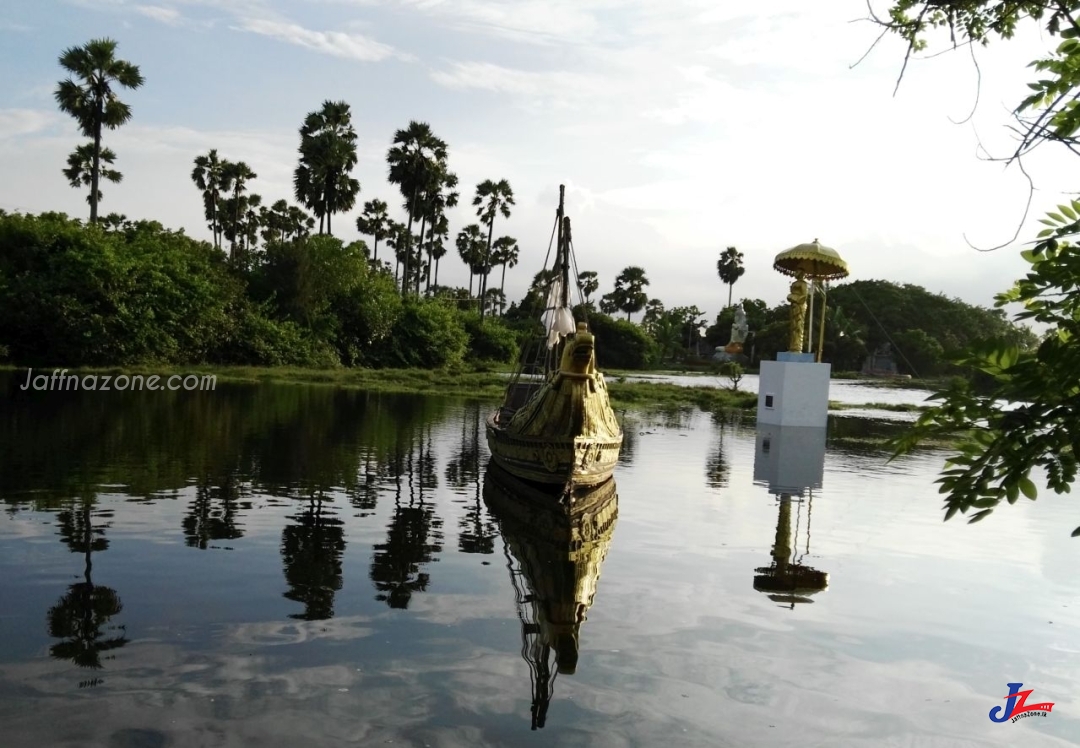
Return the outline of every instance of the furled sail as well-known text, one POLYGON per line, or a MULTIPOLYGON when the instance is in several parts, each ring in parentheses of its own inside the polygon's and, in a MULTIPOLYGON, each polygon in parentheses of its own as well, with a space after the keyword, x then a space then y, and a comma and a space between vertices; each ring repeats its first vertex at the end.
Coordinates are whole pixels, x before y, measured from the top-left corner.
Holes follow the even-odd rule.
POLYGON ((572 333, 576 330, 576 324, 570 309, 562 305, 562 278, 557 278, 553 281, 548 295, 542 320, 547 334, 547 348, 553 348, 561 338, 572 333))

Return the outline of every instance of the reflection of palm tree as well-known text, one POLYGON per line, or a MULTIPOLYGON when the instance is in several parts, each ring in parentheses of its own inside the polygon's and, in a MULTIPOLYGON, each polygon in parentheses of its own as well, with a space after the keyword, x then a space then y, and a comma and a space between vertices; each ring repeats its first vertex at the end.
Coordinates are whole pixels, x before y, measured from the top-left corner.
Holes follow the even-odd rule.
POLYGON ((707 484, 712 488, 718 489, 727 487, 729 482, 730 467, 725 456, 723 441, 721 440, 716 448, 716 452, 708 457, 706 467, 706 472, 707 484))
POLYGON ((290 588, 284 595, 287 599, 303 603, 305 608, 303 613, 293 614, 291 618, 311 621, 332 619, 335 593, 342 588, 342 557, 346 546, 342 522, 330 513, 324 514, 322 494, 312 496, 304 513, 289 518, 297 522, 283 528, 281 549, 287 582, 290 588))
MULTIPOLYGON (((414 459, 414 449, 410 440, 408 456, 404 460, 410 495, 407 506, 402 505, 400 471, 395 498, 394 514, 389 525, 386 543, 375 545, 370 575, 375 587, 379 592, 375 599, 386 602, 391 608, 406 609, 414 592, 426 591, 430 580, 429 575, 421 570, 421 566, 437 560, 434 555, 442 550, 441 520, 435 515, 433 507, 424 503, 424 489, 437 487, 437 477, 434 471, 434 460, 430 452, 425 456, 424 441, 420 439, 419 458, 414 459), (415 492, 419 486, 419 497, 415 492)), ((398 455, 403 451, 398 443, 398 455)))
POLYGON ((428 573, 420 571, 421 566, 436 561, 434 554, 442 551, 441 535, 437 530, 441 525, 441 521, 435 517, 433 508, 421 502, 417 504, 410 501, 406 507, 395 501, 395 510, 389 526, 386 543, 374 546, 374 555, 370 572, 372 581, 379 592, 375 599, 387 602, 391 608, 406 609, 414 592, 426 591, 429 581, 428 573))
POLYGON ((220 486, 214 487, 208 479, 197 486, 195 498, 190 505, 182 523, 186 545, 204 550, 210 546, 210 541, 221 540, 233 540, 243 537, 243 532, 236 526, 237 514, 237 501, 240 496, 241 489, 234 474, 229 473, 224 476, 220 486), (214 507, 215 492, 220 504, 214 507))
POLYGON ((557 499, 518 481, 495 466, 489 466, 484 484, 484 498, 501 528, 506 556, 522 631, 522 657, 529 666, 532 685, 531 726, 533 730, 544 727, 557 674, 574 674, 577 665, 579 628, 594 600, 601 567, 611 541, 617 516, 617 498, 614 479, 595 487, 576 489, 570 515, 555 507, 562 506, 557 499))
POLYGON ((478 403, 469 403, 462 422, 461 445, 455 456, 448 463, 445 472, 447 483, 463 492, 468 488, 473 497, 466 506, 465 515, 459 521, 458 549, 464 553, 490 554, 494 552, 494 541, 498 531, 481 501, 481 474, 480 408, 478 403))
MULTIPOLYGON (((122 604, 115 590, 93 583, 91 576, 92 568, 92 552, 107 550, 108 542, 104 535, 106 525, 94 527, 91 511, 92 501, 84 501, 80 509, 61 512, 58 516, 60 523, 60 536, 72 551, 84 554, 84 581, 70 585, 66 594, 48 610, 47 621, 49 636, 63 640, 50 646, 50 654, 53 658, 71 661, 79 667, 101 669, 101 653, 123 647, 128 641, 122 632, 119 636, 105 637, 101 631, 112 617, 121 612, 122 604)), ((113 628, 123 631, 123 626, 113 628)))
POLYGON ((494 554, 494 541, 498 534, 498 528, 486 509, 478 497, 467 506, 465 515, 459 522, 460 531, 458 545, 459 551, 463 553, 486 554, 494 554))
MULTIPOLYGON (((718 425, 718 443, 713 454, 707 458, 706 467, 706 474, 707 484, 712 488, 718 489, 727 487, 729 482, 730 466, 724 452, 724 425, 722 421, 718 425)), ((714 423, 716 418, 714 413, 714 423)))
POLYGON ((628 465, 632 464, 636 451, 638 434, 634 432, 632 428, 624 428, 624 438, 622 446, 620 450, 618 463, 621 465, 628 465))

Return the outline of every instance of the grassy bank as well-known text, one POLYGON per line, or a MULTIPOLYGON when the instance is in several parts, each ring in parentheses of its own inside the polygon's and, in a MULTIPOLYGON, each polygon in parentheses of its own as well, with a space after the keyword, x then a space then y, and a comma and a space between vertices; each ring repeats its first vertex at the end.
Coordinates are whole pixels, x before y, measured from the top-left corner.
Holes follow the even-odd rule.
MULTIPOLYGON (((79 376, 132 374, 158 375, 164 378, 174 375, 215 375, 218 383, 280 384, 316 385, 358 389, 380 392, 428 394, 452 397, 467 397, 497 401, 503 396, 509 369, 497 370, 363 369, 359 368, 315 369, 284 367, 225 367, 191 366, 187 367, 123 367, 72 369, 67 372, 79 376)), ((727 408, 750 408, 756 406, 756 394, 711 387, 683 387, 663 383, 620 381, 610 375, 607 379, 613 405, 619 407, 681 405, 695 405, 707 410, 727 408)), ((0 370, 25 376, 26 368, 7 366, 0 370)), ((53 368, 42 368, 34 373, 51 374, 53 368)))

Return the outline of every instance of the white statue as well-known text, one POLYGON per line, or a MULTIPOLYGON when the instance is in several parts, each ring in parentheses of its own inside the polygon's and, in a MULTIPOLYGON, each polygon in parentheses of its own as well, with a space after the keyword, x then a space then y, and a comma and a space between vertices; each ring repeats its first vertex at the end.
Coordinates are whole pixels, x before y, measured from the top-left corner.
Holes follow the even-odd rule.
POLYGON ((735 307, 735 315, 731 330, 730 343, 737 343, 741 344, 745 341, 749 331, 746 313, 742 304, 735 307))

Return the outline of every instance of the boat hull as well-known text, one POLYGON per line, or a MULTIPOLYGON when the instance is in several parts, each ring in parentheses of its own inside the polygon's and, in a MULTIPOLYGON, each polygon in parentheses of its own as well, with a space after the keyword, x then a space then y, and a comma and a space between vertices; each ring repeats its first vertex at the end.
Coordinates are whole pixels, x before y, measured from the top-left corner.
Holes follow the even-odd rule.
POLYGON ((497 424, 498 412, 488 416, 486 426, 487 440, 493 460, 502 468, 517 478, 546 484, 561 485, 569 484, 587 486, 600 484, 610 478, 617 463, 622 443, 622 435, 612 438, 575 436, 569 437, 528 436, 510 433, 497 424))

